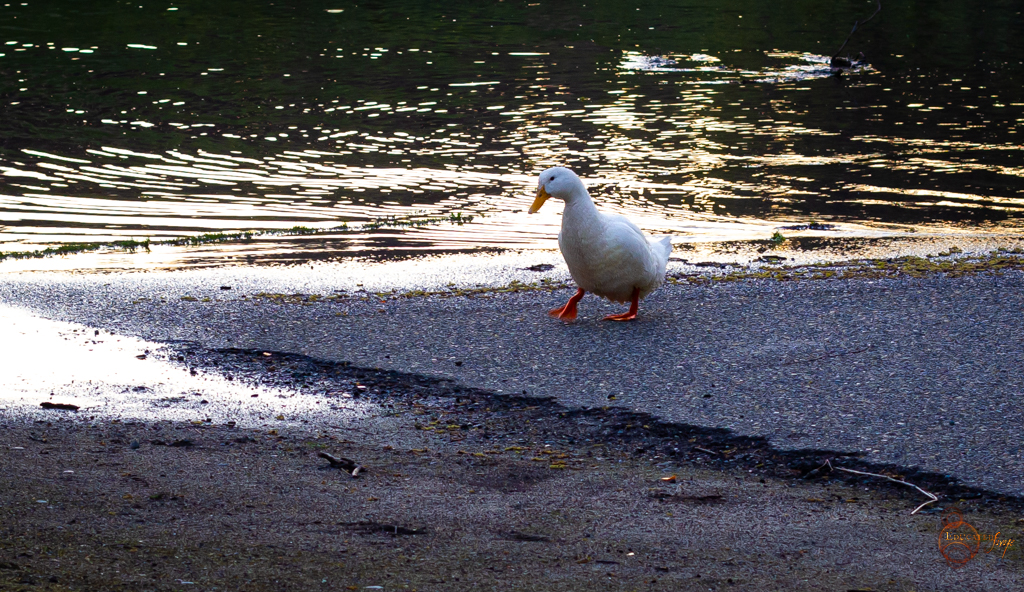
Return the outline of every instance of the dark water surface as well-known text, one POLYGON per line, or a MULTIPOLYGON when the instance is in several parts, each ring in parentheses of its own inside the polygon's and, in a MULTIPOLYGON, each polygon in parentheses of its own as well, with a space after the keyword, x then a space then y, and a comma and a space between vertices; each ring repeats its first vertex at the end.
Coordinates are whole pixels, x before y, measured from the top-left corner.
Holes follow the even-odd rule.
POLYGON ((0 7, 0 251, 30 250, 49 243, 176 237, 213 232, 349 226, 347 231, 203 249, 204 260, 327 258, 343 255, 554 246, 560 206, 527 217, 537 172, 556 163, 570 166, 585 177, 601 207, 626 214, 651 233, 672 233, 678 243, 720 244, 767 239, 777 228, 813 222, 826 224, 784 234, 840 241, 929 236, 1020 237, 1024 208, 1024 64, 1024 20, 1019 2, 884 3, 882 12, 853 36, 842 55, 864 54, 863 62, 837 77, 828 63, 854 25, 875 11, 875 1, 808 2, 382 2, 150 1, 7 2, 0 7), (470 224, 394 225, 454 215, 475 216, 470 224), (390 225, 350 232, 382 218, 390 225))

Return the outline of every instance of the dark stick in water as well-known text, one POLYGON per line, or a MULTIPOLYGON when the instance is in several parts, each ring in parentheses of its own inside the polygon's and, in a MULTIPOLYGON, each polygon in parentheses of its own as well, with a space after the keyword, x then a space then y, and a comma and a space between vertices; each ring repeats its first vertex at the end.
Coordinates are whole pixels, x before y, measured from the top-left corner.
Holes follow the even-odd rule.
POLYGON ((863 21, 856 21, 850 33, 840 48, 835 52, 830 61, 834 67, 834 65, 839 55, 857 30, 859 26, 865 24, 874 18, 881 10, 881 1, 877 0, 878 4, 876 11, 867 19, 863 21))

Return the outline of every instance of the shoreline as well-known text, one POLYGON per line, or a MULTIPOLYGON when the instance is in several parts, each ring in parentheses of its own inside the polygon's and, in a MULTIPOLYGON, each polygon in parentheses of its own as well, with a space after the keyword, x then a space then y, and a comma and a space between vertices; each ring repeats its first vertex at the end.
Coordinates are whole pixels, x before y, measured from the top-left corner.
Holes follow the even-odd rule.
MULTIPOLYGON (((374 236, 380 229, 430 226, 443 223, 449 219, 430 218, 420 221, 382 221, 368 224, 371 233, 359 235, 362 248, 352 246, 347 239, 300 226, 289 230, 221 233, 161 240, 125 240, 108 243, 67 244, 30 252, 0 250, 0 273, 16 274, 38 272, 111 273, 166 272, 250 268, 284 268, 311 264, 329 269, 368 266, 388 274, 387 268, 409 262, 445 267, 445 259, 474 268, 492 267, 502 273, 539 262, 558 266, 561 261, 552 238, 530 246, 468 246, 457 243, 419 244, 411 247, 388 243, 388 235, 374 236), (374 241, 384 241, 379 248, 370 248, 374 241)), ((847 266, 851 264, 907 258, 936 259, 952 253, 979 259, 1000 253, 1019 253, 1024 247, 1024 237, 1014 233, 939 234, 911 233, 894 236, 848 236, 813 230, 793 231, 791 226, 779 226, 787 235, 776 232, 775 238, 738 240, 688 241, 677 235, 669 272, 692 275, 723 267, 755 269, 780 264, 790 267, 847 266)), ((472 283, 490 283, 492 279, 483 269, 472 276, 472 283)), ((460 226, 471 223, 468 217, 452 216, 450 221, 460 226)), ((404 284, 406 288, 423 287, 404 284)))

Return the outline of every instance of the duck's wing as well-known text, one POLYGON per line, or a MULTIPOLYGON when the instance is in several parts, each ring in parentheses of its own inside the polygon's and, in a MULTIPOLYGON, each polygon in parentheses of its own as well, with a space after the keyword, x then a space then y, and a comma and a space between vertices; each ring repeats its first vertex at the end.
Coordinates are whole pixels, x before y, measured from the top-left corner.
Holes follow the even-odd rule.
POLYGON ((631 265, 644 270, 645 275, 656 275, 660 272, 663 276, 667 263, 668 253, 671 248, 669 243, 667 251, 663 240, 653 245, 644 233, 633 222, 621 215, 607 215, 604 221, 605 233, 608 240, 621 257, 630 260, 631 265))
POLYGON ((667 269, 667 263, 672 249, 671 238, 666 236, 657 241, 651 241, 633 222, 621 215, 608 215, 606 221, 610 236, 615 237, 616 241, 621 243, 623 248, 633 253, 637 260, 651 277, 663 278, 667 269))
POLYGON ((603 219, 605 232, 626 244, 648 245, 648 240, 640 228, 627 218, 621 215, 615 214, 601 214, 603 219))

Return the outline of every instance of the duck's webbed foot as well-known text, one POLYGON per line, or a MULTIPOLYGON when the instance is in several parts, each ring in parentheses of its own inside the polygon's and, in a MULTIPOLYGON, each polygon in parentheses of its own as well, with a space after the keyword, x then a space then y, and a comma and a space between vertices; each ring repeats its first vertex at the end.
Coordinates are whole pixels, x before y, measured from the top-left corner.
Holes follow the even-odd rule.
POLYGON ((639 301, 639 296, 640 292, 639 288, 634 288, 631 299, 631 304, 629 310, 623 313, 605 316, 603 320, 620 321, 627 321, 634 320, 637 316, 639 301))
POLYGON ((577 305, 584 295, 585 291, 581 289, 578 289, 577 293, 571 297, 567 303, 562 307, 553 309, 548 312, 549 316, 553 317, 566 322, 570 322, 576 319, 577 315, 577 305))

